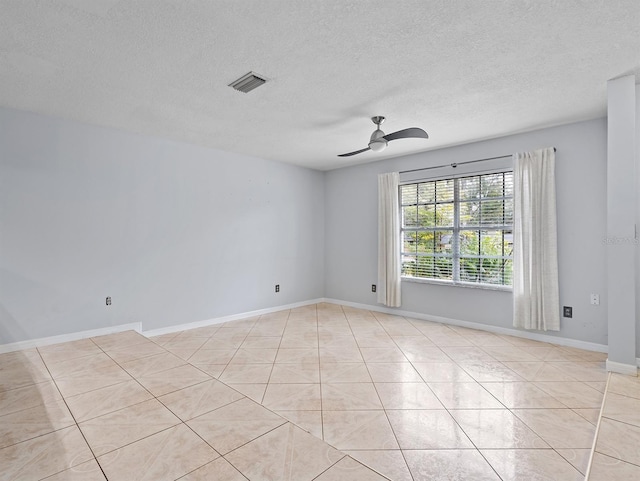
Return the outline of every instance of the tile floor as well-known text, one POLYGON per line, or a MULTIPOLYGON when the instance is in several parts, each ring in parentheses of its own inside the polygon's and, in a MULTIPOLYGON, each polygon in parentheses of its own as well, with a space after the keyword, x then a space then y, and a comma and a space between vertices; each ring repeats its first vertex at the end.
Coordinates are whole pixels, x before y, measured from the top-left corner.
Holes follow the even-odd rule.
MULTIPOLYGON (((607 380, 603 354, 329 304, 320 304, 238 321, 149 338, 132 331, 0 355, 0 480, 223 480, 433 480, 583 480, 607 380)), ((622 428, 639 426, 638 413, 625 405, 630 395, 625 381, 614 381, 609 400, 618 417, 607 417, 599 432, 612 437, 627 436, 622 428)), ((640 462, 636 442, 632 451, 620 453, 617 458, 637 469, 640 462)), ((595 455, 616 461, 610 447, 604 445, 595 455)))
POLYGON ((630 481, 636 481, 640 479, 640 378, 611 373, 609 378, 598 431, 593 458, 588 479, 592 481, 609 481, 613 480, 630 481))

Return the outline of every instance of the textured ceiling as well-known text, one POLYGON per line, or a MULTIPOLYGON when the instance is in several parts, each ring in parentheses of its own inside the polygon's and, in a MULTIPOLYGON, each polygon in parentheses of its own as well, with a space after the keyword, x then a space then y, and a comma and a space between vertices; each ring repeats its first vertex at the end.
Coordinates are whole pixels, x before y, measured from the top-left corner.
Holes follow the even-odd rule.
POLYGON ((292 163, 323 170, 553 125, 602 116, 606 113, 606 80, 628 73, 640 73, 640 0, 484 0, 397 1, 319 0, 186 0, 164 1, 73 0, 0 0, 0 105, 292 163), (341 159, 335 155, 364 147, 374 127, 368 117, 386 115, 385 133, 417 125, 430 133, 430 140, 397 140, 385 151, 341 159), (270 80, 257 90, 244 95, 226 85, 252 69, 270 80))

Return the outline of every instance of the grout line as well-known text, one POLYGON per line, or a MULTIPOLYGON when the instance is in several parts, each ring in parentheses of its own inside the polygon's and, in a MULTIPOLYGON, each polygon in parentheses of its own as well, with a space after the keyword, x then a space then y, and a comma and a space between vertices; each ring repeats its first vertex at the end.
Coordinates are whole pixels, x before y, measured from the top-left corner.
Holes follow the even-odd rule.
POLYGON ((608 392, 608 389, 612 374, 610 371, 607 376, 607 380, 604 393, 597 424, 595 429, 594 438, 589 458, 585 475, 585 481, 588 481, 590 476, 592 465, 597 443, 600 428, 608 392))

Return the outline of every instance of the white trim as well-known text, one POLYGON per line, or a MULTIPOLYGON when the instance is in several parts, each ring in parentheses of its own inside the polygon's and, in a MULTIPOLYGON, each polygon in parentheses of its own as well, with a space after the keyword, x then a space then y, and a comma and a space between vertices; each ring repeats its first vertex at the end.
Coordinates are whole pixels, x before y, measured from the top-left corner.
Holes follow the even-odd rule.
POLYGON ((0 353, 4 353, 21 350, 78 340, 102 335, 106 335, 131 330, 141 332, 142 328, 142 323, 133 323, 90 330, 35 339, 5 344, 0 345, 0 353))
POLYGON ((596 447, 600 429, 608 391, 611 377, 611 373, 607 373, 607 379, 599 413, 592 445, 586 470, 584 479, 587 480, 589 479, 596 447))
POLYGON ((280 311, 324 302, 323 298, 316 299, 268 308, 245 312, 221 317, 181 324, 174 325, 146 331, 142 331, 142 334, 147 337, 156 336, 166 334, 213 325, 231 321, 239 320, 280 311))
POLYGON ((628 364, 611 361, 608 358, 606 362, 606 367, 607 371, 628 375, 633 376, 637 376, 638 367, 631 364, 628 364))
POLYGON ((534 332, 529 332, 474 322, 448 318, 407 311, 400 310, 334 299, 324 299, 325 302, 357 308, 362 309, 418 319, 480 330, 506 335, 523 338, 564 346, 599 352, 608 352, 608 346, 606 345, 562 337, 553 336, 534 332))

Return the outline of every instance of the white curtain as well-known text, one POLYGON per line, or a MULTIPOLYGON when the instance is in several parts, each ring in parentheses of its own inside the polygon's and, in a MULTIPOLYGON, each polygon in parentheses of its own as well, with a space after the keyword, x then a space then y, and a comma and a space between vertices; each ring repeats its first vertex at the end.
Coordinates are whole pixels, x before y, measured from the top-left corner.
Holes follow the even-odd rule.
POLYGON ((398 196, 399 176, 398 172, 379 174, 378 182, 378 302, 391 307, 399 307, 401 303, 400 235, 399 216, 399 203, 398 196))
POLYGON ((514 327, 541 330, 560 330, 560 314, 558 280, 555 181, 555 155, 553 147, 530 152, 514 154, 514 207, 513 276, 514 327))

